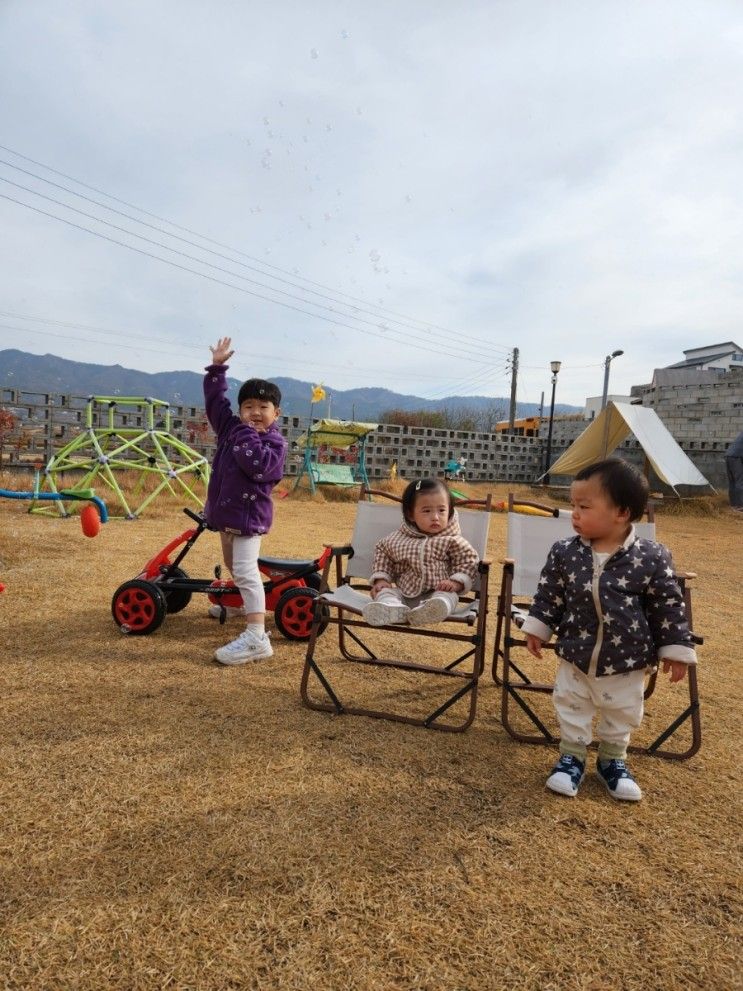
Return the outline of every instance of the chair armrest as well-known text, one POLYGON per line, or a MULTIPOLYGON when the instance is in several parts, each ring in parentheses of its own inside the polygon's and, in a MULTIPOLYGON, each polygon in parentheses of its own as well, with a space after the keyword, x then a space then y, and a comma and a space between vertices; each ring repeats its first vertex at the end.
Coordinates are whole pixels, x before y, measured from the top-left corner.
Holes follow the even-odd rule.
POLYGON ((352 545, 343 545, 337 546, 330 544, 323 544, 323 548, 330 549, 331 556, 335 557, 346 556, 353 556, 354 551, 352 545))

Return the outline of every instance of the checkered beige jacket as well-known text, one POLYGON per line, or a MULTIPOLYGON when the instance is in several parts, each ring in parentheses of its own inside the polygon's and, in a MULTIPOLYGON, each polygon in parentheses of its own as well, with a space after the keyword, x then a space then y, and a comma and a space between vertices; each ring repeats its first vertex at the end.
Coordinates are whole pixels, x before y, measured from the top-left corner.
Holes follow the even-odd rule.
POLYGON ((400 528, 381 540, 376 544, 370 583, 382 578, 396 585, 405 597, 415 597, 433 590, 438 582, 449 579, 463 583, 465 593, 471 589, 477 574, 478 554, 472 546, 461 534, 456 510, 449 524, 439 533, 432 535, 424 534, 413 525, 404 520, 400 528))

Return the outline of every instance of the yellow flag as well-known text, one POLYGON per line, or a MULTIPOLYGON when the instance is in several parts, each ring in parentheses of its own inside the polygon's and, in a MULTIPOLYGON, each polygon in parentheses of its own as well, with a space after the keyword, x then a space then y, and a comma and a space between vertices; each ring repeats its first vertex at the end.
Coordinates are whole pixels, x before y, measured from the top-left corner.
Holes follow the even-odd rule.
POLYGON ((311 402, 314 403, 322 401, 326 398, 326 393, 321 384, 312 387, 312 393, 311 402))

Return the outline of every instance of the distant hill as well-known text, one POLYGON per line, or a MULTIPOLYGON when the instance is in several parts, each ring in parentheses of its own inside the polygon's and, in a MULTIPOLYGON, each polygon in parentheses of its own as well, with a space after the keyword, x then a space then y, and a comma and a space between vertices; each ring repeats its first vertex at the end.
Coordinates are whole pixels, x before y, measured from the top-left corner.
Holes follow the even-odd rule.
MULTIPOLYGON (((148 373, 116 365, 106 366, 72 361, 49 354, 40 356, 13 349, 0 350, 0 385, 34 392, 82 395, 114 395, 157 398, 175 405, 203 406, 202 375, 188 371, 148 373)), ((374 422, 381 413, 392 408, 403 410, 488 410, 496 420, 508 418, 508 397, 451 396, 436 400, 398 393, 379 387, 339 390, 327 384, 323 386, 330 399, 330 416, 374 422)), ((282 413, 305 417, 309 411, 312 382, 277 376, 275 380, 282 392, 282 413)), ((539 413, 538 404, 518 402, 517 417, 528 416, 539 413)), ((228 378, 232 399, 236 397, 241 380, 228 378)), ((555 412, 569 413, 578 411, 580 407, 558 404, 555 412)), ((327 401, 314 407, 314 415, 327 415, 327 401)))

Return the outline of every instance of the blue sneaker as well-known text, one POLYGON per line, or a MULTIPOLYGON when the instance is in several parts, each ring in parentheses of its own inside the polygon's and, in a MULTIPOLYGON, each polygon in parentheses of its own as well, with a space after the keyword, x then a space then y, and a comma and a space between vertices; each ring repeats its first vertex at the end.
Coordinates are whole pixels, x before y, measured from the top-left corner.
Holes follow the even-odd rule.
POLYGON ((642 791, 627 767, 625 761, 620 759, 603 760, 599 759, 596 766, 599 779, 603 782, 611 797, 619 800, 638 801, 642 799, 642 791))
POLYGON ((585 762, 569 754, 563 754, 553 768, 546 782, 546 787, 554 792, 570 797, 575 797, 585 772, 585 762))

